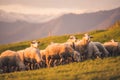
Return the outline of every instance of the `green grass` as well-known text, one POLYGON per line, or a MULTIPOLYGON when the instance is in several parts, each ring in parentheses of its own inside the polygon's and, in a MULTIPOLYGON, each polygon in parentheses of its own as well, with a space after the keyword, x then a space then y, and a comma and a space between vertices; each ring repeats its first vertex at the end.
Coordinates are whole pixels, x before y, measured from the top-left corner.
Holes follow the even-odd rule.
POLYGON ((88 60, 83 62, 67 64, 68 65, 63 65, 52 68, 47 68, 36 70, 28 71, 16 72, 4 74, 0 74, 0 80, 17 80, 15 79, 22 80, 120 80, 120 56, 116 57, 111 57, 101 60, 103 59, 88 60))
MULTIPOLYGON (((72 63, 67 65, 63 65, 52 68, 47 68, 36 70, 28 71, 16 72, 12 73, 0 74, 0 80, 17 80, 15 79, 22 80, 120 80, 120 56, 116 57, 112 57, 101 60, 101 59, 92 60, 88 60, 83 62, 76 63, 72 63)), ((90 32, 88 33, 90 34, 95 38, 91 39, 94 41, 98 41, 104 43, 102 42, 108 41, 112 39, 115 39, 116 41, 120 41, 120 21, 118 21, 112 26, 106 30, 98 30, 90 32)), ((41 42, 39 46, 40 49, 44 49, 51 42, 57 42, 61 43, 66 42, 66 41, 69 37, 71 35, 75 35, 77 38, 82 39, 80 38, 84 35, 82 34, 69 34, 69 35, 55 36, 48 37, 39 39, 37 40, 41 42)), ((10 44, 4 45, 0 45, 0 53, 8 49, 17 51, 18 50, 24 49, 29 46, 30 42, 31 41, 25 41, 27 42, 22 42, 10 44)))

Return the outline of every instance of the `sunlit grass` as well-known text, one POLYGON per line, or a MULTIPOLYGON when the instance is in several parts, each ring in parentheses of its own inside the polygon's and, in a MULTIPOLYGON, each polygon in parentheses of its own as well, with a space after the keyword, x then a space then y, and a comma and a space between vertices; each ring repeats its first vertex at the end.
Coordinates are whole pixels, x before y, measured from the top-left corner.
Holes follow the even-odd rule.
POLYGON ((24 80, 82 80, 80 79, 85 80, 111 80, 109 79, 114 80, 120 79, 120 56, 117 57, 112 57, 108 58, 101 60, 103 59, 88 60, 83 62, 73 63, 65 65, 58 66, 53 68, 45 68, 37 70, 27 71, 17 72, 5 74, 1 74, 0 77, 1 80, 17 80, 15 79, 24 80))

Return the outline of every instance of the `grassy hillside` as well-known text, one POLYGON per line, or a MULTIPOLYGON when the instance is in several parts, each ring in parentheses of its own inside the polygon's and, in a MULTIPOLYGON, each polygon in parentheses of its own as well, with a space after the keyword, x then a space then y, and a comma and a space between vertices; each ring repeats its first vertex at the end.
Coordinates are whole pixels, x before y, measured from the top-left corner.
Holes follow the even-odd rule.
MULTIPOLYGON (((72 63, 67 65, 63 65, 52 68, 41 69, 37 70, 28 71, 18 72, 2 74, 0 74, 0 80, 14 80, 18 79, 19 80, 120 80, 120 56, 116 56, 118 57, 110 57, 102 60, 100 59, 93 60, 89 60, 82 62, 76 63, 72 63)), ((111 39, 115 39, 116 41, 120 41, 120 22, 116 22, 113 26, 109 27, 107 30, 99 30, 90 32, 88 33, 94 36, 93 41, 98 41, 102 42, 109 41, 111 39)), ((55 36, 39 39, 39 40, 41 43, 39 47, 40 49, 44 49, 50 42, 57 42, 61 43, 66 41, 69 37, 71 35, 65 35, 61 36, 55 36)), ((0 53, 8 49, 18 51, 16 50, 24 49, 29 46, 30 41, 25 41, 27 42, 22 42, 10 44, 4 45, 0 45, 0 53)), ((80 39, 81 38, 83 34, 70 34, 75 36, 80 39)))
POLYGON ((120 80, 120 56, 116 57, 114 57, 103 59, 104 60, 99 59, 93 60, 89 60, 82 62, 76 63, 72 63, 67 65, 63 65, 52 68, 50 68, 35 70, 29 71, 17 72, 6 74, 0 74, 0 80, 17 80, 15 79, 20 80, 120 80))

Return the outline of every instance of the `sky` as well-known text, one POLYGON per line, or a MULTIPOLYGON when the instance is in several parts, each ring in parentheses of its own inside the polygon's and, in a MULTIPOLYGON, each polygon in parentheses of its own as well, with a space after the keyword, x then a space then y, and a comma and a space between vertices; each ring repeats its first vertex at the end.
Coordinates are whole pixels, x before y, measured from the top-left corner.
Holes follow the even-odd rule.
POLYGON ((23 13, 26 14, 34 14, 49 15, 56 15, 66 13, 75 13, 77 14, 87 12, 93 12, 101 10, 106 10, 113 9, 119 7, 120 7, 120 0, 0 0, 0 9, 1 9, 7 12, 23 13))

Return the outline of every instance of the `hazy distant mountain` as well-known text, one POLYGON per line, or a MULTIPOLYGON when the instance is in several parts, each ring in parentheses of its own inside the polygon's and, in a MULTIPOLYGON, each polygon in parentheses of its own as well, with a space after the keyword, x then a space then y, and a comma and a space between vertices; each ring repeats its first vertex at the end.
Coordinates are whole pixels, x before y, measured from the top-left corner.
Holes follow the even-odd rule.
POLYGON ((53 32, 55 31, 55 34, 62 34, 71 33, 80 32, 84 32, 97 29, 104 29, 106 28, 115 22, 115 21, 120 20, 120 8, 116 8, 118 9, 115 9, 107 11, 101 11, 92 13, 78 14, 66 14, 62 16, 57 19, 56 18, 56 23, 54 24, 55 28, 58 28, 56 29, 58 30, 53 30, 53 32))
POLYGON ((27 14, 15 13, 11 12, 9 13, 2 10, 0 10, 0 21, 7 22, 14 22, 19 20, 28 22, 33 23, 37 23, 44 22, 48 21, 57 17, 57 16, 50 15, 46 15, 34 14, 27 14))
POLYGON ((0 11, 0 44, 2 44, 21 41, 28 40, 30 40, 39 38, 48 36, 49 33, 51 33, 51 35, 59 35, 73 33, 78 33, 85 32, 98 29, 104 29, 106 28, 115 22, 119 20, 120 20, 120 8, 116 8, 116 9, 106 11, 102 11, 90 13, 78 14, 65 14, 55 19, 49 20, 51 21, 43 22, 41 20, 40 24, 39 22, 35 22, 33 18, 32 17, 33 17, 37 17, 38 19, 39 21, 39 17, 31 15, 32 16, 31 18, 30 15, 27 17, 26 16, 28 15, 20 14, 15 14, 11 16, 11 13, 7 13, 3 11, 0 11))

